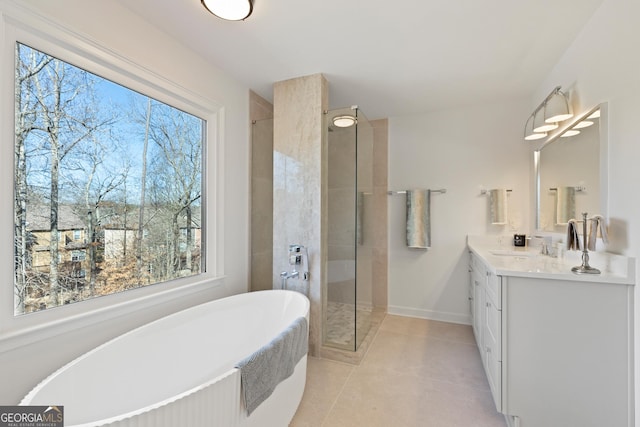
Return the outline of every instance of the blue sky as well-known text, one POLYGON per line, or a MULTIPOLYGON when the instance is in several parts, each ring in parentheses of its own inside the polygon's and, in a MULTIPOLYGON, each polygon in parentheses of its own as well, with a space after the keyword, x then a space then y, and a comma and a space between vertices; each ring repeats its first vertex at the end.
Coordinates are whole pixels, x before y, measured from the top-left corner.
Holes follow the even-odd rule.
MULTIPOLYGON (((145 119, 148 97, 115 83, 71 65, 72 78, 78 79, 78 73, 85 73, 93 83, 94 94, 99 104, 93 108, 98 117, 97 122, 111 116, 117 118, 113 125, 92 134, 95 139, 105 150, 99 170, 96 174, 96 182, 100 179, 106 180, 110 175, 120 174, 127 163, 129 167, 127 184, 128 202, 136 201, 139 197, 142 166, 142 156, 145 132, 145 119)), ((42 173, 33 173, 29 179, 30 184, 39 186, 44 189, 48 186, 48 154, 45 145, 34 139, 30 146, 37 148, 32 152, 36 155, 30 158, 30 169, 35 172, 41 169, 42 173)), ((81 168, 83 154, 78 154, 77 159, 64 159, 68 163, 61 168, 61 174, 65 174, 68 185, 80 187, 87 180, 86 166, 81 168), (69 162, 76 160, 76 166, 71 171, 68 167, 69 162)), ((150 140, 147 160, 153 155, 154 144, 150 140)), ((152 100, 152 112, 160 104, 157 100, 152 100)), ((23 44, 20 51, 26 54, 30 48, 23 44)), ((64 198, 77 197, 77 194, 69 194, 65 196, 61 193, 64 198)), ((89 94, 85 92, 82 96, 86 99, 89 94)), ((40 133, 40 142, 45 140, 40 133)), ((42 81, 46 83, 46 77, 41 77, 42 81)), ((91 142, 86 146, 91 150, 91 142)), ((41 76, 48 75, 44 72, 41 76)))

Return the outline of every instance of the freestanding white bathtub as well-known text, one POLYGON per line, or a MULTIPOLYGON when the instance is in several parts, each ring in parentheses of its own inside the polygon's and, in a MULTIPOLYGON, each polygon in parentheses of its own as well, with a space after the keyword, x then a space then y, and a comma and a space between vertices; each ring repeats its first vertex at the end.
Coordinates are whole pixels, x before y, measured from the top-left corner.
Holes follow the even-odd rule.
POLYGON ((272 340, 298 317, 309 315, 309 302, 305 295, 291 291, 269 290, 238 295, 213 301, 170 315, 124 334, 98 347, 69 363, 45 379, 22 400, 21 405, 64 405, 65 426, 139 426, 168 427, 231 426, 284 427, 289 424, 301 400, 306 380, 306 355, 298 362, 292 375, 278 385, 272 395, 247 417, 240 391, 240 372, 234 365, 272 340))

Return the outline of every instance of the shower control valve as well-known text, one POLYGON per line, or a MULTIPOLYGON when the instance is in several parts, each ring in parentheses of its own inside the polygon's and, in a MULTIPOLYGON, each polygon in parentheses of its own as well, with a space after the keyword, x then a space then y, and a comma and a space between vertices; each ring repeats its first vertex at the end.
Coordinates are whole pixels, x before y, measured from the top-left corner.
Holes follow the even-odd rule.
POLYGON ((303 281, 309 281, 309 257, 307 248, 305 246, 297 244, 290 244, 288 250, 288 258, 289 264, 293 266, 292 274, 296 274, 296 279, 299 274, 303 281), (301 273, 296 270, 298 265, 303 266, 301 273))
POLYGON ((301 255, 290 255, 289 258, 289 264, 292 265, 297 265, 301 264, 301 255))
POLYGON ((300 245, 289 245, 289 264, 292 265, 300 265, 302 262, 302 246, 300 245))

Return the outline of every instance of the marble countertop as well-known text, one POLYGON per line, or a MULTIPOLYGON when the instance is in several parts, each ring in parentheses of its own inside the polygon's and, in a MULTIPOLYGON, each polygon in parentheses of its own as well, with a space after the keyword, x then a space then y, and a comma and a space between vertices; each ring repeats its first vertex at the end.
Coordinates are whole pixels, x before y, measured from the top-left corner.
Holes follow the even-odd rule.
POLYGON ((467 241, 468 248, 488 265, 493 273, 497 275, 575 281, 635 285, 635 258, 598 251, 589 253, 589 265, 600 270, 602 274, 576 274, 571 271, 572 267, 581 265, 581 251, 567 251, 559 258, 541 254, 539 248, 517 247, 503 243, 509 240, 499 236, 468 236, 467 241))

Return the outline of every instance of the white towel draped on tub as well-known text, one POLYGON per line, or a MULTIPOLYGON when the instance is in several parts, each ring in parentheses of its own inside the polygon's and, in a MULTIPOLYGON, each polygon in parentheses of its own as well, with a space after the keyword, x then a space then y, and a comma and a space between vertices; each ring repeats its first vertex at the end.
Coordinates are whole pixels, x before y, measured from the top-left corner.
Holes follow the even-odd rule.
POLYGON ((426 249, 430 248, 431 244, 430 217, 430 190, 407 190, 406 195, 406 239, 408 248, 421 249, 426 249))
POLYGON ((575 218, 575 187, 558 187, 556 190, 556 205, 557 209, 556 216, 556 224, 561 225, 567 224, 571 218, 575 218))
POLYGON ((507 189, 493 189, 489 191, 490 201, 490 213, 491 223, 495 225, 503 225, 507 224, 507 189))

